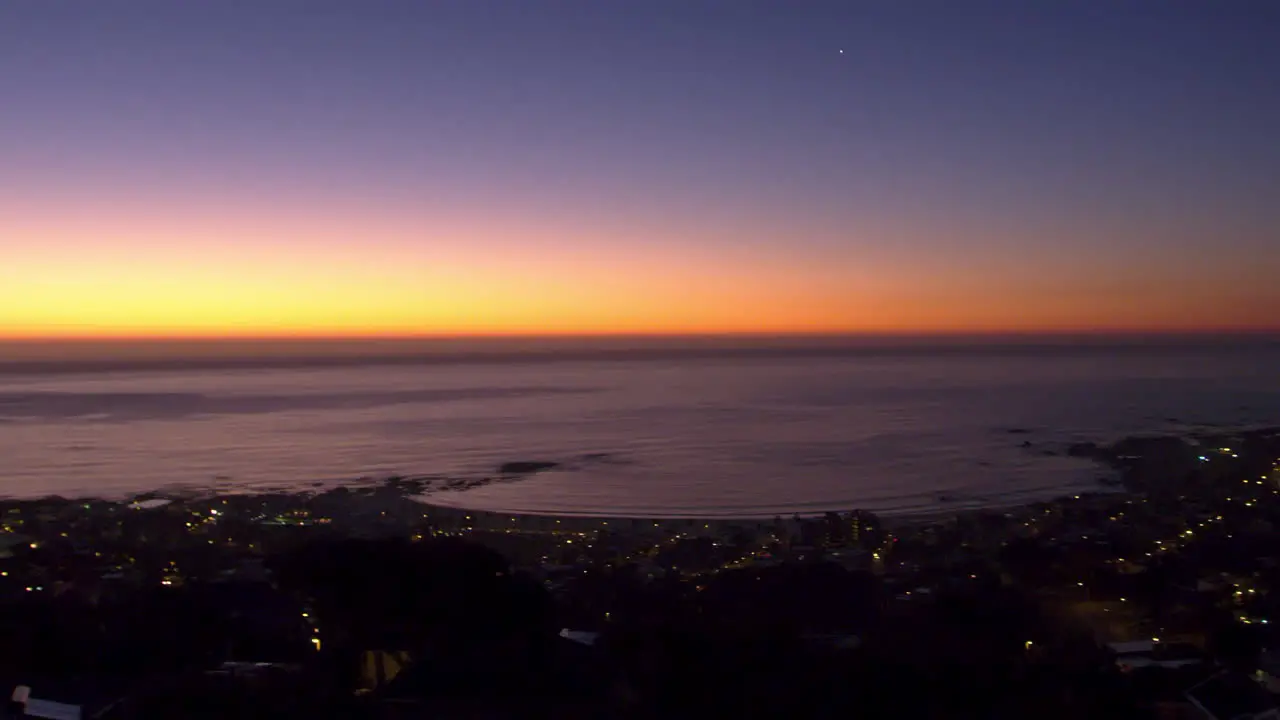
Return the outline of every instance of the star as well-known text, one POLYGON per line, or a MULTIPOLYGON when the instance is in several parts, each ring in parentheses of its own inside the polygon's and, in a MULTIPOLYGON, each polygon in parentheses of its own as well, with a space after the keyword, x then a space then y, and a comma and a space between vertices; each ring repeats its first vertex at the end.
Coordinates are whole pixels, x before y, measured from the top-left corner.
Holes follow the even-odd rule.
POLYGON ((844 50, 843 49, 839 49, 838 52, 840 54, 844 54, 844 50))

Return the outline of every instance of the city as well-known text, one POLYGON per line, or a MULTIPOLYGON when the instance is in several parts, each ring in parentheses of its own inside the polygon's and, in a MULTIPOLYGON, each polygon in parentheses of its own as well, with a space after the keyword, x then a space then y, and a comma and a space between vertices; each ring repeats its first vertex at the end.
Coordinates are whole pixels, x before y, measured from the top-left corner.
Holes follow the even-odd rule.
POLYGON ((0 16, 0 720, 348 719, 839 720, 1280 720, 1280 142, 1280 1, 979 2, 476 0, 320 0, 64 2, 9 0, 0 16))
POLYGON ((108 711, 137 717, 205 693, 262 707, 286 701, 290 712, 339 712, 394 717, 398 709, 443 702, 473 681, 480 684, 458 706, 480 707, 504 681, 525 689, 500 694, 571 716, 691 712, 702 703, 744 702, 743 712, 810 701, 830 710, 852 702, 928 715, 935 703, 951 715, 1167 713, 1222 699, 1275 707, 1270 691, 1280 689, 1280 655, 1271 655, 1280 566, 1273 525, 1280 520, 1280 431, 1271 429, 1204 438, 1132 438, 1112 445, 1072 447, 1117 470, 1122 486, 1018 507, 882 518, 860 511, 774 519, 716 520, 514 516, 435 505, 407 479, 298 495, 144 496, 124 501, 46 499, 4 502, 0 551, 0 600, 4 605, 5 676, 40 702, 114 703, 108 711), (53 697, 85 676, 106 687, 88 699, 53 697))

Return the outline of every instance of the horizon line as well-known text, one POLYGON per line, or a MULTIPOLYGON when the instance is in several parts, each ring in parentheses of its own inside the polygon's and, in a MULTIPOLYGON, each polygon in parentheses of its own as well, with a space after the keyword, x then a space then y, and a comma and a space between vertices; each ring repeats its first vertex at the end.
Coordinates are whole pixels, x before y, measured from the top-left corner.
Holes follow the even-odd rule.
POLYGON ((0 342, 26 343, 203 342, 338 342, 377 341, 381 342, 519 340, 612 340, 817 339, 821 340, 864 339, 1117 337, 1180 337, 1280 335, 1280 327, 1228 326, 1193 328, 1095 327, 1030 329, 1018 328, 885 330, 778 331, 774 330, 737 331, 621 332, 499 332, 457 333, 308 333, 250 334, 223 333, 159 334, 146 333, 96 334, 0 334, 0 342))

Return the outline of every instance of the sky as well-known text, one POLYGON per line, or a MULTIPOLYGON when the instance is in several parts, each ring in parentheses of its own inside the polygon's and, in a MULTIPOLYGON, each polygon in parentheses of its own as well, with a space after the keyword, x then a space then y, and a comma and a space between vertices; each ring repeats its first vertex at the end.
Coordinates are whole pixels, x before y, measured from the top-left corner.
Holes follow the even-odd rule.
POLYGON ((1280 5, 1271 0, 1086 2, 703 0, 221 0, 217 2, 3 0, 0 14, 0 337, 235 336, 945 332, 1280 329, 1280 5))

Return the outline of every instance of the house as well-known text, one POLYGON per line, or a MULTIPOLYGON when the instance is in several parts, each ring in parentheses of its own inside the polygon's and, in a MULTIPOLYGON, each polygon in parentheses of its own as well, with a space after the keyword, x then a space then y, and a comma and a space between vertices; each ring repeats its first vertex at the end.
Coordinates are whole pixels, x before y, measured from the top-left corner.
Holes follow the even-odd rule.
POLYGON ((412 657, 407 651, 372 650, 363 652, 360 657, 360 675, 359 688, 364 691, 375 691, 384 687, 398 676, 404 669, 412 665, 412 657))
POLYGON ((1258 683, 1246 675, 1228 671, 1217 675, 1189 689, 1184 696, 1209 720, 1280 720, 1280 711, 1271 695, 1258 683))
POLYGON ((1108 644, 1108 648, 1115 656, 1114 662, 1118 668, 1126 672, 1147 667, 1172 669, 1202 665, 1207 661, 1203 653, 1196 647, 1185 643, 1164 643, 1154 640, 1142 641, 1120 642, 1108 644))
POLYGON ((126 698, 126 693, 119 688, 99 682, 87 682, 63 680, 41 679, 14 686, 9 699, 9 715, 21 718, 45 718, 49 720, 98 720, 112 717, 112 711, 117 710, 126 698))
POLYGON ((588 647, 594 646, 601 633, 588 631, 574 630, 565 627, 559 632, 559 637, 575 642, 588 647))

